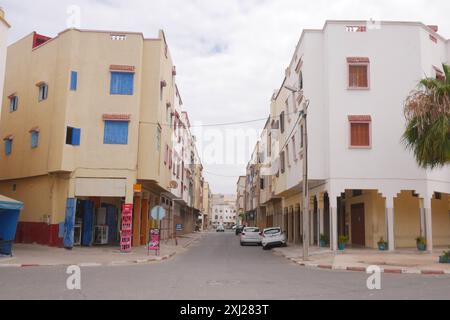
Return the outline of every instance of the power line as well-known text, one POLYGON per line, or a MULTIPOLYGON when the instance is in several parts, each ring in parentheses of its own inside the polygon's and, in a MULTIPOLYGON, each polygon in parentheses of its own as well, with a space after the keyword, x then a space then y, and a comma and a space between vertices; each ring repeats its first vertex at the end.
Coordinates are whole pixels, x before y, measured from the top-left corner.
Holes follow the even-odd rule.
MULTIPOLYGON (((228 126, 239 125, 243 124, 254 123, 263 121, 274 120, 279 118, 279 116, 273 117, 269 117, 261 118, 243 121, 231 122, 225 123, 205 124, 193 125, 189 126, 192 128, 197 127, 219 127, 228 126)), ((157 125, 164 126, 168 126, 172 127, 174 125, 166 123, 161 124, 156 122, 147 122, 141 121, 140 123, 144 124, 157 125)), ((289 113, 285 114, 285 116, 294 115, 298 115, 298 111, 293 113, 289 113)))
POLYGON ((204 170, 204 172, 210 175, 219 177, 228 178, 236 178, 240 176, 241 175, 234 175, 232 176, 220 174, 211 172, 204 170))

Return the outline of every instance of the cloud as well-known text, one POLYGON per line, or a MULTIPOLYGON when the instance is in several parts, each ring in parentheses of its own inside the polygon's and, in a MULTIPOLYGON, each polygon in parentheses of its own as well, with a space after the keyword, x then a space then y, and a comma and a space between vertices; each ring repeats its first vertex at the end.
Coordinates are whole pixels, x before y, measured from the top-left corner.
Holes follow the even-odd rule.
MULTIPOLYGON (((326 19, 369 19, 421 21, 428 24, 438 24, 444 37, 450 35, 450 20, 446 14, 450 8, 450 2, 446 0, 367 0, 363 1, 349 0, 330 1, 326 0, 305 1, 301 0, 226 0, 168 0, 164 1, 144 0, 100 0, 94 1, 82 0, 75 3, 82 9, 82 28, 143 32, 148 37, 156 36, 158 29, 163 28, 166 33, 173 57, 178 69, 178 81, 183 100, 192 122, 212 123, 238 121, 264 117, 268 115, 271 94, 275 88, 279 87, 302 30, 306 28, 322 28, 326 19)), ((66 28, 66 8, 76 1, 32 0, 5 0, 2 4, 13 27, 10 33, 10 43, 35 30, 44 34, 53 35, 66 28)), ((207 171, 231 176, 235 175, 236 179, 207 175, 214 192, 234 192, 237 176, 244 173, 244 165, 232 166, 206 166, 207 171)), ((254 123, 254 128, 262 128, 264 122, 254 123)))

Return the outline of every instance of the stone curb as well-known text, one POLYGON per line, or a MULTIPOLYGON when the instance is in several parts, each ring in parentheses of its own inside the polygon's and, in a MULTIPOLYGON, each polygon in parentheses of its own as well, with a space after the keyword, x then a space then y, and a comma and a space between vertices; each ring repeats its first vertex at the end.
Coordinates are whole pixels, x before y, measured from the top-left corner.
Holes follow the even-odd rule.
MULTIPOLYGON (((290 261, 293 262, 302 267, 313 269, 328 270, 340 271, 357 272, 362 272, 367 273, 367 267, 345 266, 338 266, 327 264, 319 264, 304 262, 289 256, 284 255, 283 253, 278 251, 274 251, 277 255, 281 256, 290 261)), ((404 269, 396 268, 381 268, 381 272, 387 274, 402 275, 400 274, 433 275, 450 275, 450 270, 432 270, 412 268, 402 268, 404 269)))
MULTIPOLYGON (((143 259, 139 259, 127 261, 115 261, 104 263, 91 263, 89 262, 72 264, 85 268, 93 267, 114 266, 119 266, 140 265, 149 263, 166 261, 174 257, 178 252, 171 252, 170 254, 158 257, 154 257, 143 259)), ((0 264, 0 268, 25 268, 48 267, 67 267, 71 264, 63 263, 61 264, 0 264)), ((185 249, 195 242, 201 239, 201 237, 193 239, 186 244, 181 247, 185 249)))

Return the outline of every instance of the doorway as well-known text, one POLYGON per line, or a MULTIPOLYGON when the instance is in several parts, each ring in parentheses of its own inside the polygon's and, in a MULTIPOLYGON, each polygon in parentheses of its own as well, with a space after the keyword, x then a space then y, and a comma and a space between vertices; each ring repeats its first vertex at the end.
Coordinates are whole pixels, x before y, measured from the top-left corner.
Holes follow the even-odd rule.
POLYGON ((366 247, 365 234, 365 206, 362 202, 362 204, 355 204, 351 206, 351 225, 352 245, 355 246, 366 247))

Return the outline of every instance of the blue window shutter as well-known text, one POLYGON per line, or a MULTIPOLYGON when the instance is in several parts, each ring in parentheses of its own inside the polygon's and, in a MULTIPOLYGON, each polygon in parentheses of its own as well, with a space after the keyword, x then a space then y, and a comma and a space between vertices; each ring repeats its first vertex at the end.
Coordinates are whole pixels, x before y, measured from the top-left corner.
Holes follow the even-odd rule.
POLYGON ((31 146, 32 148, 36 148, 38 147, 39 133, 35 131, 31 133, 31 146))
POLYGON ((72 135, 72 143, 70 143, 74 146, 79 146, 81 141, 81 129, 75 128, 73 128, 72 135))
POLYGON ((39 102, 40 102, 47 99, 48 97, 48 86, 47 84, 43 84, 39 86, 39 102))
POLYGON ((66 214, 64 230, 64 247, 67 248, 72 248, 74 245, 74 229, 76 213, 76 207, 77 201, 73 198, 69 198, 68 200, 67 198, 66 210, 66 214))
POLYGON ((13 96, 12 98, 11 96, 10 103, 10 112, 14 112, 17 111, 18 107, 18 98, 17 96, 13 96))
POLYGON ((10 155, 12 152, 12 140, 8 139, 3 141, 5 142, 5 153, 6 155, 10 155))
POLYGON ((116 72, 111 72, 111 77, 110 94, 113 95, 133 95, 134 87, 134 73, 116 72))
POLYGON ((73 71, 71 73, 71 79, 70 90, 72 91, 76 91, 77 89, 77 72, 73 71))
POLYGON ((104 138, 104 144, 119 144, 124 145, 128 144, 128 137, 129 121, 105 121, 104 138))

